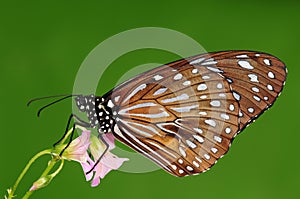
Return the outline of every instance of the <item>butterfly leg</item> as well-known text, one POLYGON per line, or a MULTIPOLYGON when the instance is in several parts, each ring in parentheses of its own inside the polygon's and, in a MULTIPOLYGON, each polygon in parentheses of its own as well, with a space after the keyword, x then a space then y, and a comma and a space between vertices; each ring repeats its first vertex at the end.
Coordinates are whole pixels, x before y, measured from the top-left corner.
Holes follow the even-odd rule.
POLYGON ((76 125, 78 125, 88 128, 90 127, 90 124, 82 120, 77 116, 73 114, 72 113, 69 117, 65 132, 64 133, 62 137, 55 143, 52 145, 55 146, 61 142, 65 137, 69 129, 70 124, 72 119, 73 119, 74 117, 75 121, 73 125, 72 130, 69 141, 66 146, 61 152, 60 155, 60 157, 65 150, 70 144, 72 140, 75 130, 76 125))
POLYGON ((105 149, 103 153, 101 155, 97 160, 92 168, 87 172, 86 171, 86 175, 93 171, 98 164, 101 160, 102 158, 108 150, 109 149, 109 145, 108 144, 103 137, 99 134, 98 138, 104 143, 106 148, 105 149))

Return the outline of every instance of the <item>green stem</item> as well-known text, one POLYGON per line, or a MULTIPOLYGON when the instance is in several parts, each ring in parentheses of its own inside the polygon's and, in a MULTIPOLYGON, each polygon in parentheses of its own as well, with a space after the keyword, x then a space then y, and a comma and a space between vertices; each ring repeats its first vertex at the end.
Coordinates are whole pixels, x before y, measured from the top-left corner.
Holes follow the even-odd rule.
MULTIPOLYGON (((17 180, 14 185, 13 188, 8 190, 8 195, 7 199, 12 199, 14 196, 14 194, 20 182, 23 178, 26 173, 34 161, 41 156, 46 154, 50 154, 52 155, 52 159, 48 162, 48 166, 47 167, 44 171, 39 179, 46 177, 53 168, 55 165, 59 160, 62 160, 60 165, 58 169, 54 172, 51 174, 50 174, 52 178, 54 177, 59 173, 63 166, 64 162, 65 161, 58 156, 53 156, 52 154, 52 150, 54 149, 46 149, 48 150, 44 150, 38 153, 30 159, 28 163, 23 170, 17 179, 17 180)), ((73 128, 67 132, 67 133, 60 143, 60 145, 62 145, 70 135, 72 132, 73 128)), ((31 195, 35 190, 30 190, 26 192, 26 193, 23 197, 23 199, 26 199, 30 197, 31 195)), ((76 126, 76 128, 78 128, 82 130, 86 130, 85 128, 80 126, 76 126)))
POLYGON ((55 165, 60 159, 60 157, 58 156, 53 156, 53 157, 49 162, 47 167, 43 173, 42 173, 41 177, 46 176, 52 169, 55 165))
POLYGON ((17 179, 14 185, 7 198, 8 199, 12 199, 14 196, 14 194, 20 182, 30 167, 34 161, 43 155, 47 154, 51 154, 51 149, 46 149, 48 150, 44 150, 38 153, 29 160, 29 161, 17 179))
MULTIPOLYGON (((54 156, 53 159, 50 160, 47 167, 40 177, 39 179, 47 176, 52 169, 59 160, 61 160, 61 163, 59 167, 56 171, 49 175, 52 175, 52 179, 53 178, 60 172, 63 167, 64 163, 64 160, 59 158, 59 156, 54 156)), ((30 190, 26 192, 26 194, 21 198, 24 199, 28 199, 32 194, 35 190, 30 190)))
POLYGON ((61 163, 59 167, 56 171, 51 174, 53 178, 60 172, 63 167, 64 163, 64 159, 61 159, 61 163))
POLYGON ((73 129, 74 128, 71 128, 64 137, 59 143, 59 145, 64 143, 71 133, 72 133, 73 129))

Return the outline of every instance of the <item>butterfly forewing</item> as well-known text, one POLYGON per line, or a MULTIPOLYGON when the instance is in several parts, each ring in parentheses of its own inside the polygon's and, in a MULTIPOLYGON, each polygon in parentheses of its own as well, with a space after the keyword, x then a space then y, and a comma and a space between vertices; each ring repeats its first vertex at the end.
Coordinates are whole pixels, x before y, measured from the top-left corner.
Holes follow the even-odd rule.
POLYGON ((103 97, 111 100, 114 105, 112 109, 114 114, 115 124, 112 132, 119 140, 152 160, 168 172, 177 176, 183 176, 195 174, 205 171, 215 164, 217 160, 227 152, 233 139, 237 133, 272 104, 282 89, 285 79, 285 65, 274 57, 266 54, 246 51, 227 51, 223 52, 204 54, 164 65, 144 73, 122 84, 103 97))

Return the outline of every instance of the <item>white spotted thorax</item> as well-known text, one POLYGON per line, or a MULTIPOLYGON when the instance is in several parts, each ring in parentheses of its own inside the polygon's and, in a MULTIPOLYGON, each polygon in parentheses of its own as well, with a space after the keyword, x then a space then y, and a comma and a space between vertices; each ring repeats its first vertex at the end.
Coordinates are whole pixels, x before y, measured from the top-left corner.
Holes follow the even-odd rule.
POLYGON ((220 52, 203 54, 173 62, 148 71, 125 82, 101 97, 89 96, 80 96, 76 98, 76 103, 80 111, 86 112, 92 128, 98 128, 100 134, 111 132, 119 140, 151 160, 168 172, 176 176, 194 175, 209 170, 228 151, 235 136, 239 133, 271 106, 279 95, 285 83, 286 73, 286 67, 279 59, 268 54, 249 51, 224 51, 220 52))
POLYGON ((80 111, 85 112, 86 112, 89 122, 91 128, 97 128, 99 134, 111 132, 111 128, 112 129, 115 122, 113 116, 111 108, 114 106, 111 101, 111 100, 106 101, 103 97, 99 97, 92 95, 90 95, 84 96, 81 95, 75 98, 76 104, 80 111))

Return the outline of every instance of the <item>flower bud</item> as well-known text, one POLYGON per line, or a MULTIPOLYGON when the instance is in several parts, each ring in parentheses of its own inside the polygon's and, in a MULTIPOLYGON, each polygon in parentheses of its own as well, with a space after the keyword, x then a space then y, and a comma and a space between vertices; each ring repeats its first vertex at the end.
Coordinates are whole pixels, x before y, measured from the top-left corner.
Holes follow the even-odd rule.
POLYGON ((30 187, 30 191, 34 191, 44 187, 48 185, 51 181, 53 178, 53 176, 52 175, 48 175, 46 176, 41 178, 34 182, 31 188, 30 187))

